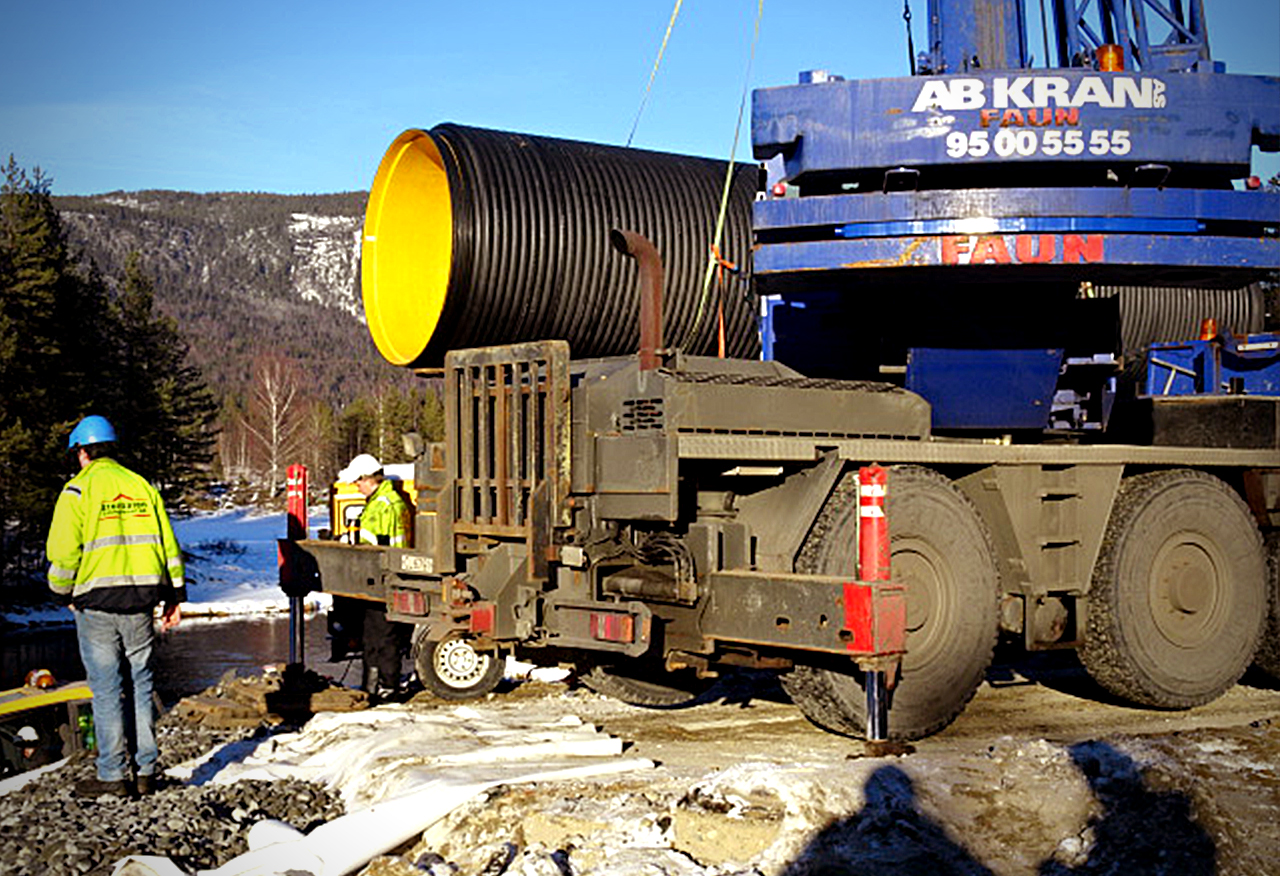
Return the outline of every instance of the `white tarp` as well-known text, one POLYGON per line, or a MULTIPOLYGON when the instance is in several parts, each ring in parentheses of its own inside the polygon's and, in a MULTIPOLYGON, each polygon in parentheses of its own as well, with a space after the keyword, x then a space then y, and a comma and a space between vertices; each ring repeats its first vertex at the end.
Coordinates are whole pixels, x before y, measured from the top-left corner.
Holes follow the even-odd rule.
MULTIPOLYGON (((375 856, 402 844, 483 790, 503 784, 615 774, 654 767, 648 759, 622 757, 622 742, 573 717, 523 703, 519 710, 498 706, 460 707, 448 712, 415 710, 410 706, 385 706, 361 712, 317 714, 300 732, 275 736, 251 748, 233 746, 167 772, 170 776, 195 782, 229 783, 246 778, 275 780, 295 778, 321 782, 340 793, 349 813, 304 835, 279 822, 262 822, 249 833, 251 850, 214 871, 201 871, 208 876, 274 876, 278 874, 337 876, 355 871, 375 856)), ((119 876, 174 876, 183 872, 167 858, 131 857, 118 862, 113 873, 119 876)))

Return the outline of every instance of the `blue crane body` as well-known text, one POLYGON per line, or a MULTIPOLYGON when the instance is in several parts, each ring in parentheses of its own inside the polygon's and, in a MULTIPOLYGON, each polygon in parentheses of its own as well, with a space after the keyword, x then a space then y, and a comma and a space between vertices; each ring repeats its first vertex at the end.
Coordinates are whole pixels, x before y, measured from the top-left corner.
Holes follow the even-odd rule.
MULTIPOLYGON (((1012 386, 1022 403, 1004 404, 984 392, 958 405, 951 380, 934 393, 939 428, 1102 428, 1104 407, 1061 406, 1052 417, 1055 371, 1033 347, 1058 348, 1061 362, 1087 361, 1093 398, 1106 393, 1105 356, 1141 356, 1140 349, 1120 349, 1097 327, 1107 307, 1088 300, 1115 288, 1237 290, 1237 302, 1250 297, 1250 286, 1280 266, 1280 195, 1249 180, 1252 149, 1280 151, 1280 78, 1229 74, 1210 55, 1202 5, 1146 0, 1102 4, 1055 2, 1057 67, 1033 67, 1028 59, 1024 9, 1019 0, 930 0, 928 52, 922 52, 913 77, 852 81, 810 71, 798 85, 757 90, 753 99, 752 133, 755 157, 781 163, 781 184, 753 208, 757 243, 752 271, 758 291, 772 298, 770 352, 809 373, 864 377, 906 371, 909 385, 936 362, 989 377, 981 362, 1023 362, 1025 369, 1044 373, 1034 394, 1012 386), (892 341, 850 357, 844 344, 813 342, 876 318, 893 326, 892 341), (992 350, 956 353, 943 363, 939 349, 992 350), (1157 26, 1168 33, 1162 42, 1151 40, 1157 26), (986 416, 962 408, 988 406, 986 416)), ((1224 330, 1257 331, 1257 318, 1224 330)), ((1138 346, 1185 337, 1142 337, 1138 346)))

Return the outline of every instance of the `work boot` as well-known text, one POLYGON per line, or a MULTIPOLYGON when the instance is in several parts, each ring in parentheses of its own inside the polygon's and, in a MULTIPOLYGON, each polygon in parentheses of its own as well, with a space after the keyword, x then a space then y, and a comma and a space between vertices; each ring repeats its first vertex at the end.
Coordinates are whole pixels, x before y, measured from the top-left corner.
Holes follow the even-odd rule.
POLYGON ((128 788, 123 780, 107 781, 96 778, 92 778, 77 782, 73 790, 76 796, 89 799, 97 799, 105 796, 125 798, 130 796, 128 788))
POLYGON ((138 775, 136 781, 137 792, 139 796, 147 796, 154 793, 158 788, 158 780, 156 775, 138 775))

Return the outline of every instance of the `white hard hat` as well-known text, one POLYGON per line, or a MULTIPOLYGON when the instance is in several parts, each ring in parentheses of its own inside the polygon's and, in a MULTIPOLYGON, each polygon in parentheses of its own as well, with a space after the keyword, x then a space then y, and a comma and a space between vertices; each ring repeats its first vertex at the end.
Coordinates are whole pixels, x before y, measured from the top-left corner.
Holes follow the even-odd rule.
POLYGON ((39 742, 39 737, 36 730, 33 727, 29 726, 24 726, 18 730, 17 735, 18 739, 30 742, 39 742))
POLYGON ((376 457, 367 453, 362 453, 353 458, 349 465, 339 473, 338 480, 345 482, 354 482, 360 478, 377 474, 381 472, 383 467, 376 457))

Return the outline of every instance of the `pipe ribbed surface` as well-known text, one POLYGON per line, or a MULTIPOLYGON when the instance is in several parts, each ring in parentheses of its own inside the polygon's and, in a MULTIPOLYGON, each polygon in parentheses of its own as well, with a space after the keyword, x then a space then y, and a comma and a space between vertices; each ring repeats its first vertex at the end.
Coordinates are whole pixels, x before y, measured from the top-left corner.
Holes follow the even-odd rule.
POLYGON ((1117 297, 1125 380, 1139 386, 1144 384, 1148 358, 1147 349, 1151 344, 1186 341, 1199 338, 1202 320, 1209 318, 1216 320, 1219 331, 1240 334, 1256 333, 1264 329, 1265 303, 1262 287, 1256 284, 1236 289, 1206 289, 1202 288, 1125 286, 1095 287, 1097 294, 1117 297))
MULTIPOLYGON (((714 294, 699 323, 697 315, 727 164, 706 159, 446 124, 424 131, 412 128, 395 140, 382 160, 369 197, 362 254, 362 290, 371 335, 382 354, 395 365, 438 366, 445 350, 542 339, 567 339, 575 358, 624 354, 638 350, 639 279, 636 264, 610 247, 609 231, 616 228, 640 233, 655 244, 664 263, 664 329, 667 342, 695 353, 715 353, 718 329, 714 294), (698 323, 691 343, 683 343, 698 323)), ((745 164, 735 169, 720 252, 750 277, 751 203, 757 190, 758 168, 745 164)), ((732 278, 725 286, 724 305, 727 354, 752 357, 759 351, 754 302, 732 278)))
POLYGON ((1261 287, 1257 284, 1237 289, 1217 289, 1123 286, 1098 288, 1101 294, 1118 296, 1122 348, 1126 355, 1137 353, 1153 343, 1185 341, 1199 337, 1202 321, 1207 318, 1215 319, 1220 331, 1241 334, 1261 332, 1264 326, 1265 304, 1261 287))

